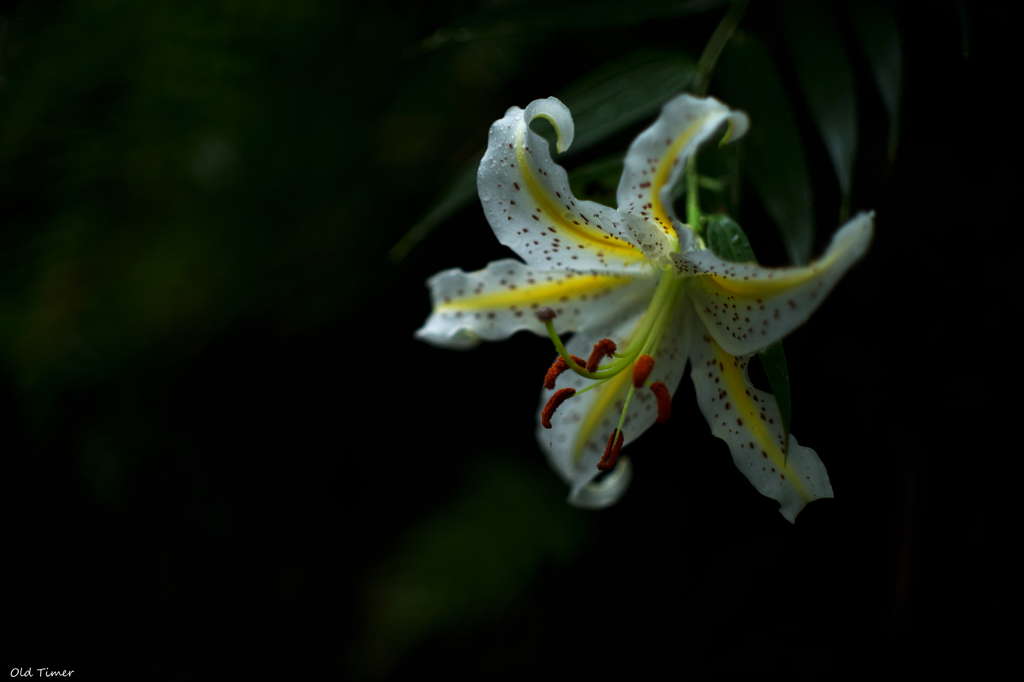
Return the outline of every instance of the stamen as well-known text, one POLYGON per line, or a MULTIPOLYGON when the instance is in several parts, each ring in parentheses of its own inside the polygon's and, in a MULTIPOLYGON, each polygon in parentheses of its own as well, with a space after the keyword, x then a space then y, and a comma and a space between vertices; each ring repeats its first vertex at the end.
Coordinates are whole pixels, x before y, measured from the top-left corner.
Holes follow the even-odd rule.
POLYGON ((656 421, 658 423, 663 423, 667 422, 671 415, 671 398, 666 385, 662 382, 657 382, 649 386, 656 397, 657 401, 658 415, 656 421))
POLYGON ((544 427, 548 429, 552 428, 551 419, 552 416, 561 403, 576 393, 575 388, 564 388, 556 392, 549 400, 542 412, 541 418, 541 422, 544 427))
POLYGON ((604 338, 594 345, 593 350, 587 362, 586 369, 591 372, 596 371, 599 363, 605 356, 612 357, 617 348, 616 343, 606 338, 604 338))
POLYGON ((602 471, 609 471, 613 469, 617 461, 622 446, 624 435, 622 429, 616 429, 610 436, 606 449, 601 459, 597 465, 597 468, 602 471))
MULTIPOLYGON (((559 375, 569 369, 568 365, 560 355, 546 373, 544 387, 549 390, 554 388, 556 379, 559 375)), ((569 355, 574 362, 581 367, 586 367, 586 362, 577 356, 569 355)))
POLYGON ((652 371, 654 366, 654 359, 649 355, 644 355, 640 356, 635 362, 632 380, 634 388, 640 388, 646 382, 652 371))

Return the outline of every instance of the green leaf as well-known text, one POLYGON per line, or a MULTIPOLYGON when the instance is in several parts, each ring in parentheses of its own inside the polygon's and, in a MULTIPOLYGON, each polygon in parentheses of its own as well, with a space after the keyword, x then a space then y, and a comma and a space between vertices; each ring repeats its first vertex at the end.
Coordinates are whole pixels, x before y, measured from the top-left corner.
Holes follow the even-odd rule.
POLYGON ((721 58, 719 82, 728 105, 746 110, 751 116, 751 130, 740 143, 745 145, 748 174, 768 213, 778 227, 791 263, 802 265, 808 261, 813 247, 814 233, 811 186, 804 150, 789 101, 770 52, 762 40, 737 30, 721 58))
MULTIPOLYGON (((723 259, 735 263, 757 262, 749 242, 742 228, 728 216, 721 214, 711 214, 706 217, 705 238, 709 249, 723 259)), ((790 381, 783 345, 781 340, 771 345, 764 351, 758 354, 766 374, 783 423, 785 441, 787 451, 792 409, 790 381)))
POLYGON ((782 342, 781 339, 771 345, 764 351, 759 354, 759 358, 765 371, 783 423, 785 443, 785 452, 788 452, 788 439, 790 434, 792 409, 790 379, 782 342))
POLYGON ((737 223, 728 216, 723 214, 712 214, 707 217, 707 223, 705 227, 705 238, 710 249, 717 255, 725 260, 738 263, 751 262, 757 262, 746 235, 737 223))
POLYGON ((889 128, 888 157, 890 162, 894 160, 898 141, 902 92, 903 63, 901 41, 892 7, 888 4, 877 2, 861 2, 851 5, 851 14, 863 49, 871 66, 875 82, 889 116, 889 128))
POLYGON ((829 4, 805 0, 791 0, 783 5, 783 14, 786 37, 794 58, 797 75, 810 110, 830 156, 842 194, 841 222, 845 220, 848 210, 858 138, 857 105, 853 74, 844 49, 838 24, 829 4))
MULTIPOLYGON (((675 94, 691 85, 696 73, 693 61, 680 51, 642 49, 600 66, 571 85, 556 96, 571 109, 575 125, 575 138, 571 149, 562 155, 552 154, 559 160, 582 151, 657 112, 663 103, 675 94)), ((477 198, 476 173, 483 154, 483 149, 461 169, 452 182, 437 198, 431 206, 388 253, 393 264, 401 261, 415 245, 429 234, 442 222, 477 198)), ((555 133, 548 123, 540 120, 534 124, 555 150, 555 133)))

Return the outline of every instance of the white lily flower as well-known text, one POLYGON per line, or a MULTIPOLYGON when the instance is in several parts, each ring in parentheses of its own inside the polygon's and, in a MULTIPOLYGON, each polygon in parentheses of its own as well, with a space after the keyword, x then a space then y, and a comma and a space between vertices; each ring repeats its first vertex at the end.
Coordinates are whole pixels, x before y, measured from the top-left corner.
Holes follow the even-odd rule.
POLYGON ((535 117, 547 118, 557 131, 559 152, 570 147, 574 123, 567 108, 555 98, 534 101, 524 110, 514 106, 490 128, 488 147, 477 176, 478 190, 489 223, 500 240, 522 258, 494 261, 481 271, 444 270, 428 280, 434 310, 415 337, 439 346, 464 349, 526 330, 551 337, 561 355, 547 375, 538 412, 538 439, 553 467, 570 486, 569 503, 593 509, 611 505, 624 493, 631 476, 629 460, 617 453, 655 423, 667 419, 688 359, 701 408, 714 434, 728 443, 736 465, 761 493, 780 502, 780 511, 791 523, 808 501, 833 495, 827 474, 817 454, 790 435, 787 454, 782 423, 773 397, 752 387, 746 372, 749 358, 803 323, 868 247, 873 233, 873 214, 859 214, 838 231, 820 260, 805 267, 773 268, 727 262, 714 255, 674 213, 670 192, 699 146, 727 123, 729 141, 743 136, 749 118, 715 100, 682 95, 665 104, 659 119, 633 142, 626 157, 615 210, 573 197, 565 170, 552 161, 547 143, 528 126, 535 117), (564 348, 557 335, 576 331, 564 348))

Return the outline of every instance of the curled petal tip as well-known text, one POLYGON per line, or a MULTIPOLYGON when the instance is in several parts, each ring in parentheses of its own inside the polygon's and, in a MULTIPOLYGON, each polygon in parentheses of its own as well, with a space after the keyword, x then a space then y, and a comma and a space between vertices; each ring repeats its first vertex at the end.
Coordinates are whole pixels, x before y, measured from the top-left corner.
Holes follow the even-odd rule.
POLYGON ((557 153, 562 153, 569 149, 574 139, 574 124, 569 110, 561 101, 554 97, 544 99, 535 100, 525 109, 524 116, 527 125, 536 118, 540 117, 549 121, 555 129, 557 136, 557 153))

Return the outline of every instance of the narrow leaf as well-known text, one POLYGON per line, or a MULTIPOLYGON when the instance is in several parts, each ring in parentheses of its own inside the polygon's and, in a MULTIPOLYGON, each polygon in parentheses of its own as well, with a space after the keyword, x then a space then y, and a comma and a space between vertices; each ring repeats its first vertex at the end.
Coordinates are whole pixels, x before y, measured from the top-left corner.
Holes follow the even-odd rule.
POLYGON ((770 52, 762 40, 738 30, 722 55, 719 82, 727 102, 732 106, 744 109, 751 115, 751 130, 740 144, 745 144, 748 174, 768 213, 777 225, 791 262, 800 266, 808 261, 813 246, 814 234, 811 185, 804 151, 789 101, 770 52))
POLYGON ((901 41, 892 7, 888 4, 879 2, 861 2, 851 5, 851 14, 863 49, 871 66, 875 82, 889 116, 889 130, 888 153, 889 161, 894 160, 898 141, 902 92, 903 65, 901 41))
POLYGON ((858 140, 857 107, 853 74, 844 49, 838 25, 830 5, 806 0, 792 0, 783 5, 785 33, 794 58, 798 78, 809 108, 830 156, 839 184, 843 200, 842 222, 848 209, 858 140))
MULTIPOLYGON (((742 228, 728 216, 721 214, 708 215, 705 230, 705 238, 709 248, 717 255, 727 261, 740 263, 757 261, 749 242, 742 228)), ((777 404, 783 423, 787 452, 792 410, 790 379, 782 342, 781 339, 758 354, 768 379, 771 390, 777 404)))

